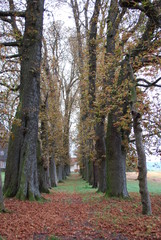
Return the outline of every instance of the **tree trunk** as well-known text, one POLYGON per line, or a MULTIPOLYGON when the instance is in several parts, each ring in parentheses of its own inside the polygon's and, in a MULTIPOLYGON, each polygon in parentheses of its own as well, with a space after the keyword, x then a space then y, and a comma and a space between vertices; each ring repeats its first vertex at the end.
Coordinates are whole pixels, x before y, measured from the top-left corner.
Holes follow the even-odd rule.
POLYGON ((39 179, 39 188, 40 192, 50 193, 49 192, 49 188, 51 187, 49 169, 49 149, 48 132, 48 128, 47 109, 48 105, 47 103, 48 99, 46 98, 45 102, 42 104, 41 109, 41 127, 40 131, 41 131, 40 135, 41 141, 40 139, 41 144, 40 149, 40 159, 38 167, 39 171, 38 177, 39 179))
POLYGON ((20 119, 20 104, 17 109, 16 115, 14 120, 12 126, 11 132, 9 140, 8 152, 6 164, 5 178, 3 190, 5 197, 13 197, 16 195, 18 188, 18 180, 20 161, 20 157, 22 138, 22 133, 20 125, 21 124, 20 119))
POLYGON ((96 150, 96 156, 98 164, 98 191, 105 192, 107 187, 106 176, 106 149, 105 138, 104 121, 104 116, 96 125, 96 142, 95 146, 96 150))
POLYGON ((137 95, 135 82, 135 78, 133 72, 132 65, 131 67, 129 55, 125 58, 127 65, 127 69, 128 75, 130 79, 131 85, 131 110, 133 121, 133 126, 135 138, 137 152, 138 158, 138 166, 139 174, 138 178, 139 182, 139 188, 141 196, 142 208, 142 213, 147 215, 151 215, 152 213, 150 197, 148 190, 147 179, 147 172, 146 159, 145 150, 143 145, 142 136, 142 131, 140 119, 141 119, 141 114, 137 112, 136 106, 137 100, 137 95))
POLYGON ((0 213, 3 212, 5 212, 5 209, 3 199, 2 185, 1 173, 1 169, 0 172, 0 213))
POLYGON ((57 164, 57 172, 58 182, 63 182, 63 167, 60 163, 58 166, 57 164))
POLYGON ((87 181, 89 181, 89 162, 87 158, 85 158, 84 172, 84 179, 87 181))
POLYGON ((39 189, 41 193, 47 193, 51 192, 49 190, 48 175, 48 169, 45 169, 42 165, 38 167, 38 175, 39 179, 38 177, 39 181, 39 189))
POLYGON ((22 143, 20 159, 19 184, 18 192, 16 194, 19 199, 25 199, 34 200, 40 197, 39 186, 38 182, 37 169, 37 164, 36 149, 38 133, 38 120, 40 97, 40 74, 41 52, 41 47, 43 18, 44 2, 43 0, 36 0, 34 1, 28 0, 26 15, 25 31, 24 36, 23 45, 23 49, 21 67, 21 76, 20 97, 22 116, 23 139, 22 143))
POLYGON ((93 182, 92 186, 93 188, 97 188, 98 186, 98 158, 96 162, 95 160, 93 163, 93 182))
MULTIPOLYGON (((108 196, 123 197, 128 197, 127 187, 126 182, 126 151, 123 145, 123 139, 126 134, 124 130, 120 126, 121 130, 115 125, 126 112, 127 110, 127 104, 125 99, 121 99, 124 104, 116 103, 119 105, 116 109, 122 108, 121 112, 119 114, 119 110, 115 110, 111 109, 108 118, 106 139, 107 143, 106 144, 106 149, 107 171, 107 188, 106 192, 108 196)), ((117 0, 111 1, 108 18, 107 44, 106 53, 108 67, 107 68, 107 80, 106 85, 112 89, 114 89, 110 92, 111 98, 117 98, 118 90, 121 85, 126 78, 123 69, 124 65, 121 62, 121 69, 118 78, 115 77, 115 72, 117 68, 116 59, 117 59, 115 49, 116 51, 116 36, 119 26, 120 21, 119 20, 119 8, 117 0), (117 85, 113 84, 115 79, 117 82, 117 85)), ((109 105, 112 109, 114 103, 109 98, 109 105)))
MULTIPOLYGON (((26 199, 33 200, 40 198, 37 170, 37 148, 38 126, 39 103, 40 95, 40 74, 41 52, 41 46, 43 18, 44 0, 28 0, 27 3, 25 30, 23 41, 22 52, 21 70, 20 89, 20 122, 21 126, 15 130, 15 134, 16 138, 13 137, 12 142, 9 146, 8 155, 8 163, 14 159, 15 159, 16 169, 18 172, 18 184, 12 192, 11 194, 9 187, 4 187, 6 195, 11 196, 15 195, 22 200, 26 199), (12 147, 17 144, 15 141, 19 133, 16 131, 20 131, 20 148, 15 151, 13 156, 12 147)), ((11 175, 15 175, 13 168, 11 175)), ((7 164, 11 166, 13 164, 7 164)))
POLYGON ((95 87, 96 81, 96 76, 97 56, 97 50, 96 52, 97 46, 97 26, 100 9, 101 2, 100 0, 96 0, 95 3, 93 14, 90 21, 89 41, 88 41, 89 61, 89 79, 88 94, 89 110, 88 114, 89 120, 89 133, 88 131, 89 136, 86 136, 89 138, 87 142, 88 142, 89 152, 89 162, 90 166, 89 170, 89 183, 93 185, 93 187, 97 187, 98 177, 98 167, 97 159, 95 160, 94 161, 95 157, 93 153, 95 148, 94 144, 95 130, 95 123, 93 123, 93 119, 97 118, 96 117, 95 108, 94 104, 96 99, 95 93, 96 94, 95 90, 96 86, 95 87))
POLYGON ((93 166, 93 162, 89 160, 88 163, 88 183, 93 186, 94 180, 94 175, 93 166))
POLYGON ((62 179, 65 180, 66 180, 67 177, 65 169, 65 165, 63 163, 62 170, 62 179))
POLYGON ((69 164, 65 164, 64 169, 66 176, 69 176, 70 174, 70 168, 69 164))
POLYGON ((123 146, 122 145, 122 138, 120 130, 118 130, 114 125, 115 120, 116 122, 116 118, 115 113, 110 113, 108 117, 107 136, 106 141, 107 139, 107 149, 106 153, 107 163, 107 190, 106 192, 108 196, 113 197, 128 197, 127 187, 126 178, 126 152, 123 146))
POLYGON ((54 157, 53 153, 50 160, 50 175, 51 183, 51 187, 57 187, 58 180, 57 177, 56 166, 54 158, 54 157))
POLYGON ((133 110, 132 111, 133 121, 133 125, 135 137, 137 151, 138 157, 138 166, 139 174, 138 178, 139 182, 139 187, 141 196, 142 208, 142 213, 147 215, 151 215, 152 214, 150 196, 148 191, 147 180, 147 174, 146 157, 144 147, 142 141, 142 130, 140 124, 140 114, 133 110))

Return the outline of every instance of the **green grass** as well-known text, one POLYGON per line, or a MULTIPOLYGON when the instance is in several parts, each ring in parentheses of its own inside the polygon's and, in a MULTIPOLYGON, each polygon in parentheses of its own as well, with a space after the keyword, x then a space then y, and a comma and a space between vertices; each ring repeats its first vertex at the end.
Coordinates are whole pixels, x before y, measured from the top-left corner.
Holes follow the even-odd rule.
MULTIPOLYGON (((93 189, 92 186, 91 186, 80 177, 77 176, 79 175, 75 175, 73 174, 63 183, 58 184, 58 187, 54 189, 56 191, 72 193, 76 192, 79 193, 97 192, 97 189, 93 189)), ((148 182, 148 188, 150 193, 155 194, 161 194, 161 186, 159 182, 149 181, 148 182)), ((127 183, 128 192, 135 192, 139 193, 139 184, 138 180, 128 180, 127 183)))
POLYGON ((75 174, 73 174, 62 183, 60 183, 59 182, 58 187, 54 188, 54 191, 64 192, 73 193, 83 193, 92 192, 96 192, 97 189, 92 188, 92 186, 91 186, 86 182, 79 176, 75 174))
MULTIPOLYGON (((91 187, 93 186, 91 186, 80 177, 79 178, 77 174, 72 174, 69 179, 68 177, 63 183, 59 183, 57 188, 54 188, 55 191, 66 192, 73 193, 75 192, 80 193, 95 192, 98 190, 91 187)), ((148 184, 148 188, 150 193, 155 194, 161 194, 161 185, 159 182, 149 181, 148 184)), ((138 192, 139 194, 139 184, 137 180, 128 180, 127 183, 128 192, 138 192)), ((1 172, 2 181, 2 185, 4 183, 5 173, 3 172, 1 172)))
POLYGON ((51 240, 59 240, 61 239, 55 236, 50 236, 50 237, 46 239, 51 240))
POLYGON ((2 182, 2 186, 4 183, 5 173, 3 172, 1 172, 2 182))
MULTIPOLYGON (((161 194, 161 184, 159 182, 149 181, 148 182, 148 189, 150 193, 155 194, 161 194)), ((139 182, 135 180, 133 181, 134 180, 130 180, 127 182, 128 192, 138 192, 139 194, 139 182)))

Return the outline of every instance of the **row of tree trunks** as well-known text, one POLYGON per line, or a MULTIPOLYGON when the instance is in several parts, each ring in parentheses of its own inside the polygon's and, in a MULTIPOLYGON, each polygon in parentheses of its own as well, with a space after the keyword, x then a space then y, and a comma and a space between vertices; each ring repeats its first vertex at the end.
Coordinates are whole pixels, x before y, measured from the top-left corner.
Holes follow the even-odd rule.
POLYGON ((67 177, 67 175, 68 177, 70 173, 70 169, 69 165, 59 164, 57 166, 57 174, 58 182, 60 182, 64 181, 67 177))
MULTIPOLYGON (((94 137, 96 142, 95 147, 96 153, 95 157, 91 156, 91 152, 93 152, 93 147, 92 140, 88 136, 88 132, 93 131, 91 122, 89 121, 90 125, 86 126, 87 121, 95 118, 95 93, 96 71, 96 49, 97 19, 96 15, 92 23, 92 17, 90 23, 90 30, 88 30, 88 21, 86 21, 86 42, 88 46, 89 53, 88 51, 89 70, 88 79, 89 85, 87 86, 88 90, 88 109, 84 112, 84 108, 80 108, 82 113, 81 118, 81 129, 80 127, 81 135, 80 147, 81 155, 81 171, 82 177, 95 187, 98 186, 99 190, 107 193, 108 196, 123 197, 128 197, 126 178, 126 148, 125 143, 128 139, 131 129, 125 129, 120 125, 118 128, 118 123, 122 117, 126 116, 130 103, 128 96, 128 87, 123 90, 127 93, 121 99, 122 103, 117 102, 117 108, 112 108, 114 103, 109 98, 105 105, 110 109, 107 115, 105 114, 97 117, 99 120, 94 127, 95 131, 95 136, 91 134, 92 138, 94 137), (106 141, 105 140, 105 120, 107 116, 106 141), (122 112, 118 110, 120 108, 122 112)), ((121 1, 115 0, 110 2, 107 25, 107 39, 105 63, 107 65, 107 69, 104 83, 106 88, 111 88, 110 97, 113 98, 119 98, 119 89, 121 89, 125 81, 129 79, 129 75, 127 73, 127 66, 123 55, 117 59, 117 51, 116 47, 117 35, 119 31, 119 26, 126 11, 126 8, 121 11, 119 4, 124 7, 127 3, 128 8, 138 7, 131 1, 121 1)), ((82 46, 79 19, 79 11, 77 1, 71 1, 76 25, 79 46, 82 46)), ((140 169, 144 168, 143 174, 140 174, 140 180, 146 174, 145 167, 145 161, 143 160, 144 164, 140 164, 140 169)), ((86 0, 84 9, 85 13, 87 17, 88 2, 86 0)), ((81 101, 82 103, 86 100, 82 90, 81 101)), ((136 130, 136 120, 133 115, 134 131, 136 130)), ((140 184, 142 190, 142 185, 146 185, 146 181, 140 184)), ((137 129, 137 135, 135 132, 136 141, 137 143, 138 131, 137 129)), ((81 50, 81 56, 80 61, 82 64, 82 47, 81 50)), ((143 34, 143 43, 147 38, 145 40, 145 34, 143 34)), ((99 1, 96 0, 94 4, 97 5, 99 1)), ((135 50, 132 50, 133 54, 137 54, 135 50)), ((139 153, 139 148, 137 147, 138 155, 139 153)), ((142 47, 140 42, 138 46, 142 47)), ((144 159, 143 153, 141 158, 144 159)), ((124 45, 126 41, 121 43, 124 45)), ((144 13, 145 8, 143 8, 144 13)))
MULTIPOLYGON (((86 138, 87 134, 86 125, 87 111, 85 95, 86 97, 85 89, 86 91, 86 86, 80 82, 80 96, 81 94, 80 101, 80 116, 79 125, 80 149, 79 148, 80 153, 81 171, 82 176, 84 180, 88 181, 89 179, 89 170, 88 161, 89 161, 86 153, 87 143, 86 138)), ((84 73, 84 69, 85 65, 84 62, 83 45, 84 45, 81 32, 81 21, 79 15, 80 15, 80 11, 79 9, 77 0, 70 0, 71 4, 74 18, 76 28, 78 47, 78 55, 79 59, 78 61, 79 77, 83 82, 85 78, 84 73)), ((86 31, 88 34, 88 26, 86 26, 86 31)), ((88 8, 88 2, 86 6, 86 12, 88 8)), ((86 37, 87 39, 87 35, 86 33, 86 37)))

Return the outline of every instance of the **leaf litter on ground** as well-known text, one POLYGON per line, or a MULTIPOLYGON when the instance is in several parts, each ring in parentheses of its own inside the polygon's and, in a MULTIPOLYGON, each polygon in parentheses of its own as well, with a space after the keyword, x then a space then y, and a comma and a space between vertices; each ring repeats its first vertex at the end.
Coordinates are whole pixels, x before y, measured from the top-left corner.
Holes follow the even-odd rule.
POLYGON ((10 213, 0 214, 0 235, 2 239, 12 240, 19 239, 23 240, 42 239, 70 240, 74 239, 81 240, 92 240, 115 239, 124 240, 139 239, 161 239, 161 195, 151 195, 153 214, 152 216, 145 216, 141 214, 141 208, 140 197, 138 193, 131 193, 131 198, 127 200, 112 198, 106 198, 103 194, 99 193, 85 182, 81 178, 78 174, 73 174, 65 182, 60 184, 57 188, 52 189, 50 194, 43 194, 43 197, 50 200, 43 203, 24 201, 20 201, 14 198, 10 199, 5 199, 5 205, 9 212, 10 213))

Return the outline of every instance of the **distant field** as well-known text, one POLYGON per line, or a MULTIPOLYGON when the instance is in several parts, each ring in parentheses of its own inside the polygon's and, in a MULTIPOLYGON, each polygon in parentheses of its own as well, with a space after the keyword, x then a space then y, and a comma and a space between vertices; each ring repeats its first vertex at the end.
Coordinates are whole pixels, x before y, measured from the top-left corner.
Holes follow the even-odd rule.
MULTIPOLYGON (((81 179, 76 181, 76 184, 73 184, 74 179, 72 178, 67 179, 67 180, 62 183, 58 184, 58 187, 54 190, 64 192, 68 190, 68 192, 72 193, 75 192, 81 193, 88 192, 88 191, 95 192, 96 190, 97 189, 93 189, 90 185, 89 187, 88 183, 84 184, 84 181, 81 179)), ((159 173, 155 172, 151 172, 149 173, 148 174, 148 188, 150 193, 155 194, 161 194, 161 172, 159 173)), ((135 172, 129 172, 131 173, 127 173, 127 182, 128 192, 139 192, 139 183, 137 179, 137 175, 139 175, 135 172)))
MULTIPOLYGON (((156 194, 161 194, 161 172, 148 172, 148 186, 149 192, 156 194)), ((128 172, 127 175, 127 179, 128 191, 131 192, 139 192, 139 183, 137 179, 138 175, 138 173, 134 172, 128 172)))

